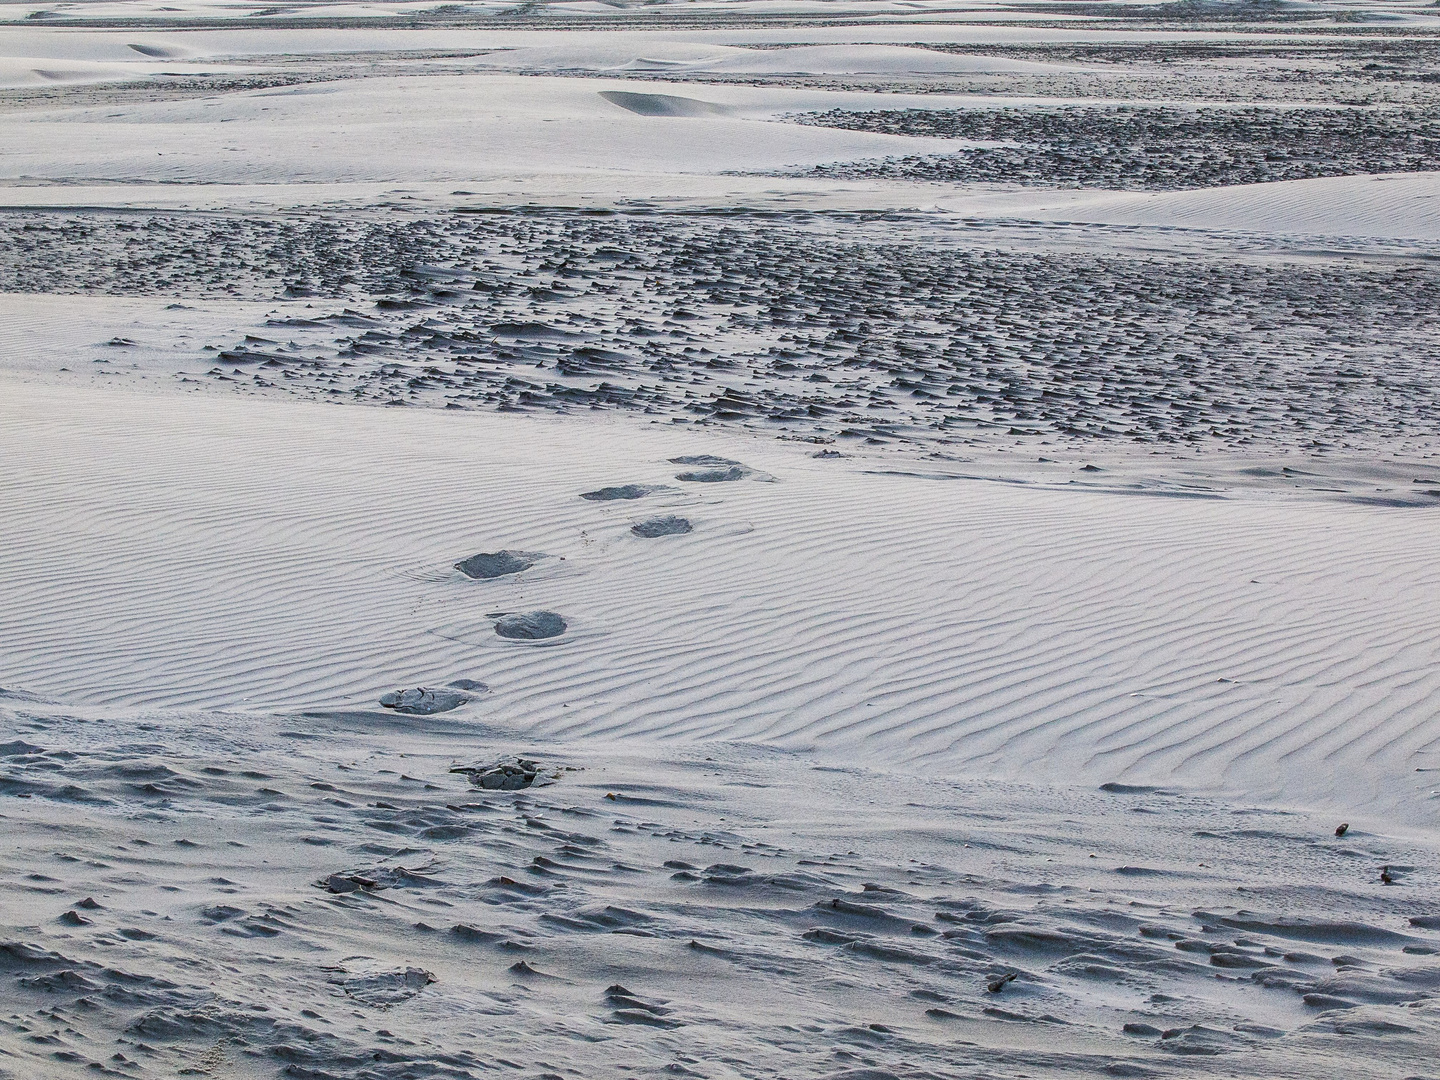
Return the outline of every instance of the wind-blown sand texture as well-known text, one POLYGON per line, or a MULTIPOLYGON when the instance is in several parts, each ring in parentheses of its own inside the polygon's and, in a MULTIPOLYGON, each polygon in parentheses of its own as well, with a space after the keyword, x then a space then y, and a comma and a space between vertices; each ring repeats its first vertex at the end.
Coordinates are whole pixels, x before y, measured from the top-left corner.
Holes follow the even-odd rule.
POLYGON ((1019 1076, 1422 1077, 1435 1072, 1440 994, 1440 540, 1439 13, 1419 3, 946 4, 885 1, 256 6, 108 1, 7 6, 0 21, 0 797, 0 1077, 412 1078, 673 1076, 909 1080, 1019 1076))

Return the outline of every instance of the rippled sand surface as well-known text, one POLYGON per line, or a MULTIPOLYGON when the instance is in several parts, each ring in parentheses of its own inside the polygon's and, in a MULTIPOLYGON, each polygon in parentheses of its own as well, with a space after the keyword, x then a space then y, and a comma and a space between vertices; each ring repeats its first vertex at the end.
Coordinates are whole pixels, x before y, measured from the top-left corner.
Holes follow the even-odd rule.
POLYGON ((1438 401, 1440 14, 1418 3, 955 4, 846 2, 213 5, 14 3, 0 15, 0 1008, 0 1077, 416 1078, 685 1076, 916 1080, 993 1077, 1426 1077, 1440 1045, 1438 401))

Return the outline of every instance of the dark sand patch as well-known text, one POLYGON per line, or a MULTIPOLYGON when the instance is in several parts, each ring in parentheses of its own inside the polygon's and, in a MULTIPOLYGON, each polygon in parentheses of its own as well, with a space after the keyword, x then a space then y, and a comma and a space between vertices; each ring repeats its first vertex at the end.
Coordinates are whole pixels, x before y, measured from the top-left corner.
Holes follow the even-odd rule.
POLYGON ((581 494, 580 497, 589 501, 610 501, 639 499, 659 491, 669 490, 666 485, 628 484, 603 488, 581 494))
POLYGON ((548 556, 542 553, 519 551, 505 549, 494 553, 482 552, 454 564, 454 568, 471 579, 484 580, 523 572, 548 556))
POLYGON ((730 110, 724 106, 702 100, 673 95, 640 93, 620 91, 601 91, 598 96, 615 105, 637 115, 656 117, 700 117, 729 115, 730 110))

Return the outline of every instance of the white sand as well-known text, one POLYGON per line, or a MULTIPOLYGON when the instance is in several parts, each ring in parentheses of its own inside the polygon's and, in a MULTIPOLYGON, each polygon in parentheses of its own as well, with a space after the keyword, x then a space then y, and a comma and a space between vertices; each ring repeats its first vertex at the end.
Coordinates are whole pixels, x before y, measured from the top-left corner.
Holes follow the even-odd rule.
POLYGON ((0 45, 0 482, 0 1057, 0 1077, 753 1077, 882 1080, 1004 1076, 1423 1077, 1440 1042, 1440 578, 1431 296, 1440 220, 1440 172, 1361 174, 1188 190, 1080 190, 874 178, 863 163, 949 155, 995 144, 794 124, 795 112, 1247 104, 1252 78, 1284 108, 1359 108, 1421 124, 1433 10, 1411 3, 1285 6, 1286 20, 1112 21, 1020 5, 760 2, 444 10, 423 4, 253 6, 111 2, 10 6, 0 45), (1364 73, 1377 41, 1404 79, 1364 73), (924 424, 972 405, 985 414, 967 427, 924 424), (535 787, 489 789, 504 761, 535 787))

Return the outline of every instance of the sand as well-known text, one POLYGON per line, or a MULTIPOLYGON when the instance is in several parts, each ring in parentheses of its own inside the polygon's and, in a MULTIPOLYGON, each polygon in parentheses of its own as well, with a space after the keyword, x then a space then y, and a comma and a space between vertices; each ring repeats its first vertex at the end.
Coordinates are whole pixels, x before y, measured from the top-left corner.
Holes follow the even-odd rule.
POLYGON ((1427 1077, 1440 1044, 1440 719, 1440 483, 1435 321, 1440 215, 1433 8, 1411 3, 1051 7, 869 2, 226 6, 110 1, 7 9, 0 31, 0 817, 0 1077, 755 1077, 875 1080, 1026 1076, 1427 1077))

